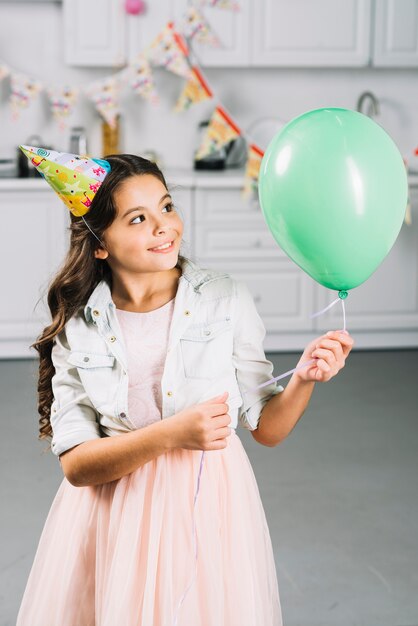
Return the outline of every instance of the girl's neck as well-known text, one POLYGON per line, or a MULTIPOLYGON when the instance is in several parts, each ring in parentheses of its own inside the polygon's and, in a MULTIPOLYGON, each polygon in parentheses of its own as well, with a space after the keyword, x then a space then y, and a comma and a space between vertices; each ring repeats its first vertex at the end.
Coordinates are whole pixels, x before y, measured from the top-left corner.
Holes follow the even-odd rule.
POLYGON ((113 282, 112 297, 114 303, 117 309, 135 312, 148 312, 154 310, 163 306, 175 297, 177 292, 179 279, 182 273, 181 268, 176 265, 172 270, 168 280, 161 288, 156 290, 151 293, 128 293, 129 290, 123 286, 119 290, 117 285, 113 282))

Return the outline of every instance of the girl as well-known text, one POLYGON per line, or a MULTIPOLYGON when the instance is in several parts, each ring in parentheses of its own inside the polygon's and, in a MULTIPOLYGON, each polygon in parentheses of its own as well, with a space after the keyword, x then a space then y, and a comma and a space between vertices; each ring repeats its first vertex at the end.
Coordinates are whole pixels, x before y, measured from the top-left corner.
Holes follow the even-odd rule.
MULTIPOLYGON (((347 333, 320 337, 307 346, 298 365, 316 356, 315 364, 295 371, 285 390, 273 382, 251 394, 244 391, 271 379, 273 366, 263 352, 264 326, 245 283, 231 278, 228 274, 201 267, 180 254, 183 226, 160 168, 142 157, 127 154, 106 156, 110 169, 97 189, 85 220, 71 212, 71 242, 65 261, 49 287, 48 300, 52 321, 33 345, 39 351, 39 392, 40 438, 52 437, 51 450, 59 458, 64 476, 53 501, 43 529, 18 614, 17 626, 277 626, 283 625, 271 538, 253 470, 236 430, 239 422, 263 445, 275 446, 288 435, 307 406, 316 381, 328 381, 342 368, 354 342, 347 333), (195 524, 198 557, 195 562, 192 519, 195 524), (199 500, 193 501, 199 476, 199 500), (203 468, 198 467, 206 450, 203 468)), ((53 185, 50 168, 47 181, 53 185)))

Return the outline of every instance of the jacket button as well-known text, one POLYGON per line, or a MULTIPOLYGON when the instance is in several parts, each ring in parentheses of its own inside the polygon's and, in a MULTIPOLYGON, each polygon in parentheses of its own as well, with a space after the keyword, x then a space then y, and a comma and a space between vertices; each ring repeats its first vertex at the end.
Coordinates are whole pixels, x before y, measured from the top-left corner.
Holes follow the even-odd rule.
POLYGON ((123 412, 121 412, 120 415, 121 418, 125 418, 126 416, 127 415, 123 412))
POLYGON ((83 359, 83 361, 88 362, 89 361, 89 357, 85 356, 83 359))
POLYGON ((211 331, 207 330, 205 331, 204 332, 205 335, 210 335, 211 333, 211 331))
POLYGON ((100 314, 99 310, 93 310, 93 315, 97 316, 101 315, 100 314))
POLYGON ((167 394, 168 396, 172 396, 173 394, 173 392, 172 391, 168 391, 167 394))
POLYGON ((111 342, 114 342, 116 339, 116 337, 114 336, 112 336, 109 338, 111 342))
POLYGON ((189 314, 190 316, 190 311, 189 310, 185 310, 184 314, 188 316, 189 314))

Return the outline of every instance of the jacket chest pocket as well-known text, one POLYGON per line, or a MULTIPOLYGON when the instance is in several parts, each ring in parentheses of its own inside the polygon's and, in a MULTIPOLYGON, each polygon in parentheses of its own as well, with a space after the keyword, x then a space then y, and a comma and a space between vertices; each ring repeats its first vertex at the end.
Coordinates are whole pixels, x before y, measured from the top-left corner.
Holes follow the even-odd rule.
POLYGON ((220 374, 231 362, 233 347, 233 338, 232 321, 228 318, 219 321, 192 326, 187 329, 180 339, 180 344, 185 377, 195 379, 209 379, 214 378, 220 374))
POLYGON ((107 402, 112 387, 115 383, 115 374, 114 367, 115 358, 113 355, 105 354, 89 353, 82 351, 72 351, 68 357, 68 362, 76 366, 82 383, 88 396, 96 408, 107 402))

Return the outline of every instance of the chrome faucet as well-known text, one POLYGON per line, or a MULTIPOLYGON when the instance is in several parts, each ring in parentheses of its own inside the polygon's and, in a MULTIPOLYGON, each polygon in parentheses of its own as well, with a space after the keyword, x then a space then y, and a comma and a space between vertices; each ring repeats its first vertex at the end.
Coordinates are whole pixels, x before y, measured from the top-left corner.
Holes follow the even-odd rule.
POLYGON ((373 93, 369 91, 366 91, 361 94, 358 100, 357 105, 357 111, 363 113, 364 113, 362 109, 365 101, 368 100, 368 106, 367 111, 365 114, 371 117, 375 116, 380 114, 380 109, 379 102, 373 93))

